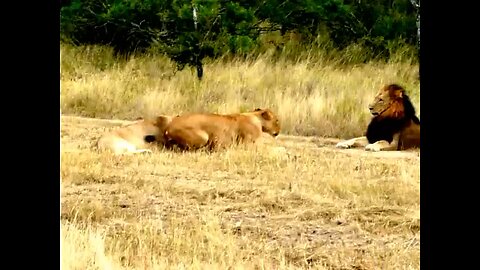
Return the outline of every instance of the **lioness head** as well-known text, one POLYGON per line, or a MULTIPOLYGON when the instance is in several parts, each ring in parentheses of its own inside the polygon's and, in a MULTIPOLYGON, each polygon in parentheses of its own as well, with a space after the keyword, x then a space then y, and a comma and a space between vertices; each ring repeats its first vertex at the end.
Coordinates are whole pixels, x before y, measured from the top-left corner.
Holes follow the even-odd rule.
POLYGON ((157 116, 155 120, 155 125, 161 130, 165 130, 168 125, 169 125, 173 118, 172 116, 160 115, 162 116, 157 116))
POLYGON ((270 110, 268 109, 262 109, 258 108, 254 111, 258 117, 261 121, 262 125, 262 132, 268 133, 269 134, 275 137, 279 135, 281 127, 280 124, 278 117, 270 110))
POLYGON ((403 107, 403 99, 405 92, 404 88, 396 84, 391 84, 383 87, 380 90, 376 95, 372 103, 368 104, 370 112, 374 116, 379 116, 383 114, 387 114, 390 116, 397 116, 403 110, 402 105, 403 107))
POLYGON ((161 115, 160 116, 156 116, 153 121, 154 127, 155 125, 158 129, 158 134, 153 137, 152 141, 155 141, 159 143, 165 143, 164 135, 163 135, 168 126, 171 122, 175 116, 161 115))

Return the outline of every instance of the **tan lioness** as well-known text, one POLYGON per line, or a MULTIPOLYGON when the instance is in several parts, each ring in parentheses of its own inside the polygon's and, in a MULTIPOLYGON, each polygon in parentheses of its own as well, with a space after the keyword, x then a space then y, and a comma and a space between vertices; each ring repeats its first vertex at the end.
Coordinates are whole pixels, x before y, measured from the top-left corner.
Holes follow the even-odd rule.
POLYGON ((107 150, 112 152, 117 155, 122 154, 142 153, 146 152, 153 153, 150 149, 152 141, 162 144, 164 143, 164 133, 167 126, 172 120, 172 116, 161 115, 156 117, 155 119, 143 119, 111 131, 99 138, 97 142, 97 148, 100 150, 107 150))
POLYGON ((176 145, 181 149, 186 150, 193 150, 205 147, 210 150, 224 148, 235 143, 255 142, 261 135, 263 131, 275 137, 280 133, 280 125, 279 120, 275 114, 269 109, 257 109, 251 112, 224 115, 209 113, 193 113, 182 115, 173 119, 166 129, 165 136, 166 145, 169 147, 176 145))

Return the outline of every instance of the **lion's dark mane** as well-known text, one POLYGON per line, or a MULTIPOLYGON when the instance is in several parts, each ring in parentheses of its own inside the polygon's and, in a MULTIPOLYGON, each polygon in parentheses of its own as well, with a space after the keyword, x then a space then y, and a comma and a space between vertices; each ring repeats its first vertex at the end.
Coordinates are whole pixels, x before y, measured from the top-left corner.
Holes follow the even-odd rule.
POLYGON ((420 121, 417 116, 414 108, 408 96, 404 93, 403 97, 404 117, 399 119, 391 117, 381 117, 377 116, 373 117, 367 128, 366 135, 369 143, 374 143, 380 140, 387 140, 390 144, 393 140, 393 135, 401 130, 408 124, 411 119, 415 124, 420 124, 420 121))

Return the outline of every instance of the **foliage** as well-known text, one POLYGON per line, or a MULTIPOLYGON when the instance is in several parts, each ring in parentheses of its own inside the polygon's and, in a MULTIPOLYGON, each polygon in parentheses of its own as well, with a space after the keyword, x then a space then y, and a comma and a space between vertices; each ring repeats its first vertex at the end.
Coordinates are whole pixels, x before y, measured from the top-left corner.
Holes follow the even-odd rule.
POLYGON ((208 57, 214 58, 228 54, 239 55, 247 55, 262 47, 261 38, 279 32, 282 39, 278 42, 272 42, 281 50, 286 44, 287 37, 296 36, 295 45, 301 48, 305 44, 315 43, 317 39, 329 40, 335 49, 341 49, 357 46, 369 48, 371 52, 367 58, 389 58, 392 54, 391 43, 397 41, 412 45, 417 43, 417 8, 408 0, 373 0, 367 1, 351 0, 121 0, 73 0, 64 4, 61 10, 61 36, 63 41, 69 41, 75 44, 99 44, 112 46, 117 54, 128 55, 134 52, 145 52, 147 48, 167 55, 176 62, 179 69, 187 65, 196 66, 199 79, 203 74, 202 60, 208 57))

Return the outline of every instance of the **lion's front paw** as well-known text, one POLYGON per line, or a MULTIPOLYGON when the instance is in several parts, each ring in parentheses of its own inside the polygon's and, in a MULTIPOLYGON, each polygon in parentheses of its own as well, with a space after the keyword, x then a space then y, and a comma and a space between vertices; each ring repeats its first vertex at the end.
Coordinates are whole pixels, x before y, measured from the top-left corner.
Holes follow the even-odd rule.
POLYGON ((345 149, 351 148, 353 146, 350 143, 346 142, 340 142, 336 144, 336 148, 340 148, 345 149))
POLYGON ((373 143, 374 144, 369 144, 365 146, 365 150, 368 151, 372 151, 376 152, 381 151, 381 147, 377 144, 373 143))

